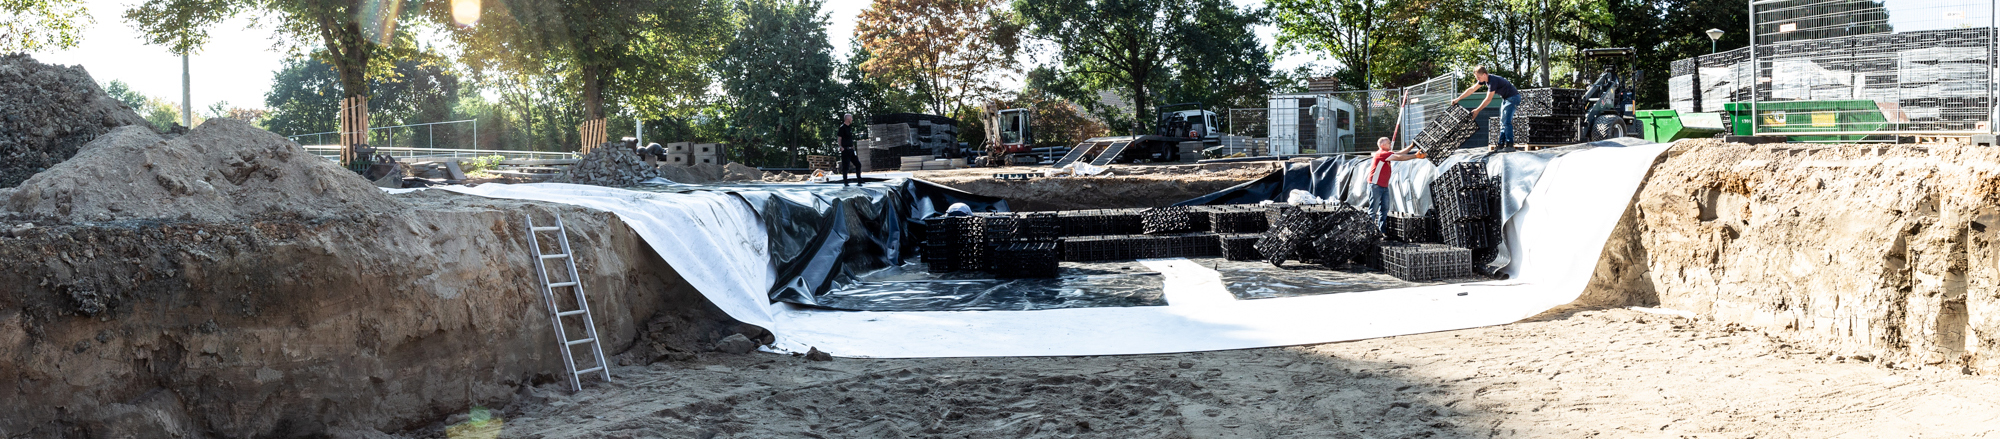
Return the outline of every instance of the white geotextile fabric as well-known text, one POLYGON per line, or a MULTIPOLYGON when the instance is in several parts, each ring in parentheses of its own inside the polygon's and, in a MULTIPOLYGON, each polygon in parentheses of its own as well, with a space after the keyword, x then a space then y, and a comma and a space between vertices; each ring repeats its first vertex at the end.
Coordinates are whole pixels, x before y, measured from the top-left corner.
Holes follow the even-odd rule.
POLYGON ((811 346, 838 356, 882 358, 1149 354, 1310 344, 1508 324, 1575 300, 1589 281, 1607 239, 1654 160, 1668 144, 1581 150, 1552 160, 1523 207, 1505 229, 1515 263, 1507 268, 1510 280, 1299 297, 1239 300, 1227 292, 1216 272, 1181 258, 1141 261, 1165 276, 1165 306, 1005 311, 866 312, 822 310, 768 302, 767 292, 774 277, 766 253, 762 227, 747 206, 727 195, 710 193, 662 194, 572 185, 488 185, 448 190, 483 196, 560 202, 616 212, 697 289, 734 318, 768 328, 776 334, 778 351, 803 352, 811 346))

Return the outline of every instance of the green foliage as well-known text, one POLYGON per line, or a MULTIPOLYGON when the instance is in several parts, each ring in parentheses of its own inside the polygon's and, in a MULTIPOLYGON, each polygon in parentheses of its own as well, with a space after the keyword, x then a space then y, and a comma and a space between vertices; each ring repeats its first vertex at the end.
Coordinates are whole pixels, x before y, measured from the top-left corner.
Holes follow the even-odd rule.
MULTIPOLYGON (((458 77, 446 68, 438 58, 427 60, 400 60, 390 64, 394 69, 390 75, 369 81, 369 86, 378 96, 369 100, 371 126, 377 127, 453 120, 459 93, 458 77)), ((339 102, 343 95, 339 79, 333 67, 318 56, 288 59, 283 68, 274 75, 273 84, 266 96, 265 105, 273 109, 264 126, 274 132, 289 135, 335 131, 338 127, 339 102)))
POLYGON ((838 105, 840 113, 853 114, 858 124, 866 124, 869 116, 880 114, 919 112, 930 99, 926 95, 914 88, 897 87, 887 81, 866 72, 860 67, 874 56, 857 40, 850 44, 848 59, 838 67, 838 78, 845 86, 838 105))
POLYGON ((1057 65, 1037 69, 1029 73, 1029 84, 1082 104, 1115 127, 1130 127, 1131 132, 1141 132, 1163 90, 1182 97, 1245 101, 1264 92, 1255 79, 1268 75, 1268 60, 1243 26, 1258 21, 1258 12, 1240 10, 1223 0, 1016 0, 1013 6, 1031 36, 1053 43, 1056 48, 1057 65), (1098 98, 1100 91, 1115 91, 1129 106, 1105 102, 1098 98), (1242 89, 1216 90, 1217 84, 1240 85, 1250 83, 1242 89))
POLYGON ((19 52, 34 52, 49 49, 67 49, 76 47, 81 41, 83 31, 94 22, 81 0, 0 0, 0 53, 19 52))
POLYGON ((117 80, 113 80, 105 84, 103 88, 107 95, 119 101, 135 111, 141 111, 146 106, 147 97, 133 89, 125 82, 117 80))
POLYGON ((841 88, 833 81, 834 65, 825 31, 827 20, 817 12, 822 4, 819 0, 740 0, 736 5, 739 22, 735 36, 713 68, 723 74, 723 89, 727 95, 732 143, 742 149, 749 164, 795 166, 803 163, 803 155, 828 153, 841 88))
POLYGON ((501 162, 507 158, 501 155, 492 155, 488 156, 475 157, 468 159, 464 159, 459 162, 462 171, 466 173, 471 173, 494 169, 501 162))
MULTIPOLYGON (((727 6, 721 0, 503 0, 489 3, 478 26, 453 28, 450 35, 462 45, 464 63, 481 78, 509 75, 516 84, 531 81, 518 76, 549 75, 559 80, 553 84, 580 96, 572 103, 580 104, 586 119, 605 117, 607 107, 630 107, 641 118, 687 113, 700 106, 712 79, 705 67, 718 56, 729 35, 727 6)), ((441 19, 450 13, 445 2, 433 2, 428 13, 441 19)))
MULTIPOLYGON (((178 103, 170 100, 159 98, 148 98, 143 107, 135 110, 157 131, 165 132, 180 124, 182 119, 178 103)), ((203 119, 197 118, 193 122, 198 126, 203 119)))

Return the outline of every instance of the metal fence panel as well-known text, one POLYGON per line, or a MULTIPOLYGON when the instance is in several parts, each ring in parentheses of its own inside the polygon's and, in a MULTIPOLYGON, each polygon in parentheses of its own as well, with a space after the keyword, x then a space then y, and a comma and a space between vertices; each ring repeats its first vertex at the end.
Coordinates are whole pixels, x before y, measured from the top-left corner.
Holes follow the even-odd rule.
POLYGON ((1807 141, 1849 141, 1880 140, 1887 135, 1958 135, 1993 132, 1995 25, 1994 0, 1761 0, 1751 2, 1752 47, 1737 56, 1698 57, 1699 65, 1679 65, 1670 81, 1677 109, 1693 110, 1693 90, 1700 89, 1702 110, 1719 111, 1724 102, 1749 102, 1753 133, 1763 135, 1821 135, 1800 138, 1807 141))
MULTIPOLYGON (((1460 75, 1453 71, 1409 87, 1393 89, 1306 93, 1334 101, 1316 101, 1311 108, 1286 107, 1274 108, 1241 108, 1228 110, 1228 134, 1267 142, 1271 154, 1293 154, 1309 149, 1323 153, 1372 151, 1377 140, 1394 134, 1400 121, 1402 131, 1397 146, 1404 147, 1433 120, 1443 116, 1446 107, 1461 90, 1456 88, 1460 75)), ((1282 104, 1287 95, 1276 95, 1273 104, 1282 104)))

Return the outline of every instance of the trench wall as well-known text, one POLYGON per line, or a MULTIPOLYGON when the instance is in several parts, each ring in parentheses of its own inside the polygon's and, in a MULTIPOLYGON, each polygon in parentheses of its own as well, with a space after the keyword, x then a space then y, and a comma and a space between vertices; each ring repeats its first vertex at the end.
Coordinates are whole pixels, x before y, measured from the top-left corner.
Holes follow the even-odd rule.
POLYGON ((643 362, 696 349, 731 330, 728 318, 705 301, 616 217, 607 213, 544 205, 477 206, 434 196, 398 213, 317 219, 280 219, 235 223, 136 222, 45 226, 0 232, 0 318, 0 388, 0 437, 289 437, 414 428, 476 405, 501 406, 524 384, 564 380, 555 339, 532 273, 520 214, 560 212, 567 221, 599 329, 612 362, 643 362))
POLYGON ((1841 146, 1784 145, 1748 146, 1684 140, 1663 155, 1615 231, 1581 304, 1658 306, 1694 312, 1719 321, 1739 323, 1809 343, 1840 355, 1862 355, 1907 365, 1930 365, 1988 374, 2000 372, 2000 212, 1994 208, 2000 176, 2000 152, 1990 148, 1907 145, 1841 146))

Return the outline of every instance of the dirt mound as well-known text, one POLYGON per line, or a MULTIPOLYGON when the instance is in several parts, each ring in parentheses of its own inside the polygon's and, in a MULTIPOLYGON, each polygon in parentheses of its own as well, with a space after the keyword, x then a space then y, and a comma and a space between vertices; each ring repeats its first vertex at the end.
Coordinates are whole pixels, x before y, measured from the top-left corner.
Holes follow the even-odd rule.
POLYGON ((10 211, 32 217, 57 219, 68 222, 143 219, 179 219, 214 222, 276 216, 322 217, 388 209, 398 204, 358 175, 310 153, 284 138, 233 119, 212 119, 186 134, 168 141, 141 125, 119 128, 90 143, 77 156, 25 181, 1 202, 10 211))
POLYGON ((762 181, 764 178, 764 173, 759 169, 738 163, 734 162, 730 162, 723 166, 724 170, 723 179, 729 181, 762 181))
POLYGON ((144 125, 145 121, 132 110, 104 93, 82 67, 43 64, 24 54, 0 56, 0 187, 14 187, 33 175, 72 157, 86 144, 114 128, 129 125, 144 125))

